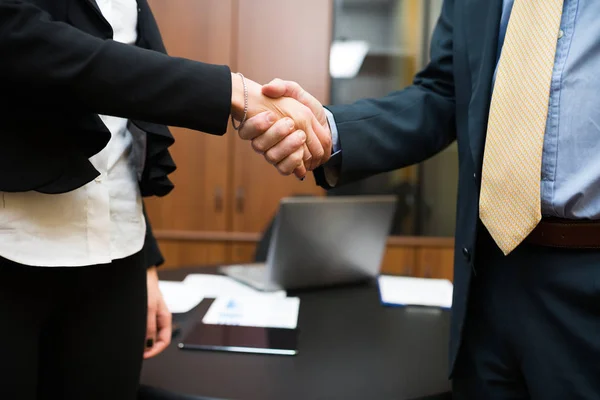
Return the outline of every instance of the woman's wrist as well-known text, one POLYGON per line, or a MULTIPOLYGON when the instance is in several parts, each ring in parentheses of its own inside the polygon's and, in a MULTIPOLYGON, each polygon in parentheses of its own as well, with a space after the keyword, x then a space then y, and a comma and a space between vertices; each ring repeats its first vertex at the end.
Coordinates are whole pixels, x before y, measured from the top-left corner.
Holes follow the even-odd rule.
POLYGON ((158 280, 157 268, 155 266, 147 269, 147 276, 152 278, 156 278, 158 280))
POLYGON ((242 78, 241 74, 232 74, 232 109, 231 113, 234 119, 241 121, 244 116, 246 107, 247 105, 247 119, 249 119, 257 114, 271 109, 268 103, 272 103, 274 100, 268 98, 262 94, 262 85, 246 77, 242 78))
POLYGON ((232 117, 238 121, 242 119, 244 115, 245 101, 244 84, 240 75, 236 73, 231 73, 232 83, 232 88, 231 111, 232 117))

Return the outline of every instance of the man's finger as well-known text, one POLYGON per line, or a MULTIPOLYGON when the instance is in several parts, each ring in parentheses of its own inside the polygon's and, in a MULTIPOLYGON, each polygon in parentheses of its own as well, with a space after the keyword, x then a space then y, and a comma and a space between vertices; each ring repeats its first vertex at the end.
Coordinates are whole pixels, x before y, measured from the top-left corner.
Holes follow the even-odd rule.
POLYGON ((239 136, 244 140, 252 140, 266 132, 270 128, 271 128, 276 121, 275 115, 271 112, 267 111, 259 114, 247 120, 242 127, 239 132, 239 136))
POLYGON ((304 144, 304 152, 303 159, 305 163, 310 161, 312 158, 312 156, 306 144, 304 144))
POLYGON ((301 147, 276 165, 277 170, 283 175, 287 176, 293 174, 298 178, 303 180, 306 175, 306 169, 303 162, 303 155, 304 151, 303 147, 301 147))
POLYGON ((254 150, 260 154, 265 154, 270 149, 279 143, 294 131, 295 125, 294 121, 290 118, 282 118, 274 124, 261 135, 252 140, 252 146, 254 150))
POLYGON ((305 178, 307 174, 307 170, 304 163, 300 163, 300 164, 293 172, 293 173, 299 180, 304 181, 305 178))
POLYGON ((279 98, 285 96, 287 89, 287 82, 277 78, 262 87, 262 92, 265 96, 273 98, 279 98))
POLYGON ((320 164, 321 160, 324 156, 324 149, 320 141, 318 136, 317 136, 313 127, 312 122, 309 122, 309 127, 306 133, 306 145, 309 151, 312 156, 310 160, 306 164, 307 169, 311 171, 315 169, 320 164))
POLYGON ((306 166, 310 161, 312 159, 312 155, 310 153, 306 144, 304 144, 303 149, 303 164, 294 170, 294 175, 300 180, 304 180, 307 173, 306 166))
POLYGON ((277 165, 289 156, 301 150, 302 152, 302 158, 304 158, 304 145, 306 141, 306 134, 302 131, 297 131, 290 134, 274 146, 267 150, 264 155, 265 158, 270 164, 277 165))
POLYGON ((265 96, 273 98, 287 97, 291 97, 297 99, 295 100, 301 101, 306 93, 302 87, 296 82, 292 81, 286 81, 279 79, 274 79, 273 81, 267 84, 262 87, 262 92, 265 96))
POLYGON ((324 151, 322 157, 318 161, 319 165, 321 165, 328 161, 331 156, 332 152, 332 138, 330 130, 326 128, 313 118, 312 127, 324 151))

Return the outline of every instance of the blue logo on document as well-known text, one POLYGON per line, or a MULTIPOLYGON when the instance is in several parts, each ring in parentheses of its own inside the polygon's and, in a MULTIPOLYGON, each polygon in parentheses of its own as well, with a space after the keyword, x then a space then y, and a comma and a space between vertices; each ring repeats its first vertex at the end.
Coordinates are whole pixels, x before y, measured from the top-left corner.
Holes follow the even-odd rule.
POLYGON ((227 303, 224 310, 220 313, 220 317, 222 320, 221 324, 230 325, 239 325, 239 321, 243 316, 240 305, 235 300, 231 299, 227 303))
POLYGON ((237 307, 237 303, 233 299, 229 301, 226 307, 227 309, 231 310, 236 308, 237 307))

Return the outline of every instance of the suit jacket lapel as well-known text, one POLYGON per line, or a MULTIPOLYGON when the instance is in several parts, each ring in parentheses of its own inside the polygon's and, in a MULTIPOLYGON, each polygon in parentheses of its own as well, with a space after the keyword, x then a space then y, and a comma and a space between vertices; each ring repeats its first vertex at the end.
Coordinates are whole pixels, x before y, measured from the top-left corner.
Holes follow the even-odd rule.
POLYGON ((469 141, 474 162, 476 166, 481 167, 483 154, 492 89, 492 82, 496 64, 499 30, 502 8, 502 0, 465 0, 465 6, 462 11, 466 13, 466 29, 467 51, 472 81, 472 94, 469 109, 469 141))

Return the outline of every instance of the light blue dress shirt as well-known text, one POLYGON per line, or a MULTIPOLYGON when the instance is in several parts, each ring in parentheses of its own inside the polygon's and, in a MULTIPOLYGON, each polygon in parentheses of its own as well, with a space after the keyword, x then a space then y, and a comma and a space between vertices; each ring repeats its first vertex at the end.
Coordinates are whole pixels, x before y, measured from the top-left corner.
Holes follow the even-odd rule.
MULTIPOLYGON (((600 219, 600 21, 600 0, 565 0, 560 33, 557 42, 557 47, 549 101, 549 111, 544 141, 541 181, 541 193, 542 213, 547 216, 553 216, 572 219, 600 219)), ((500 56, 514 0, 504 0, 499 35, 498 60, 500 56)), ((335 152, 342 151, 333 115, 326 110, 331 127, 335 152)))

